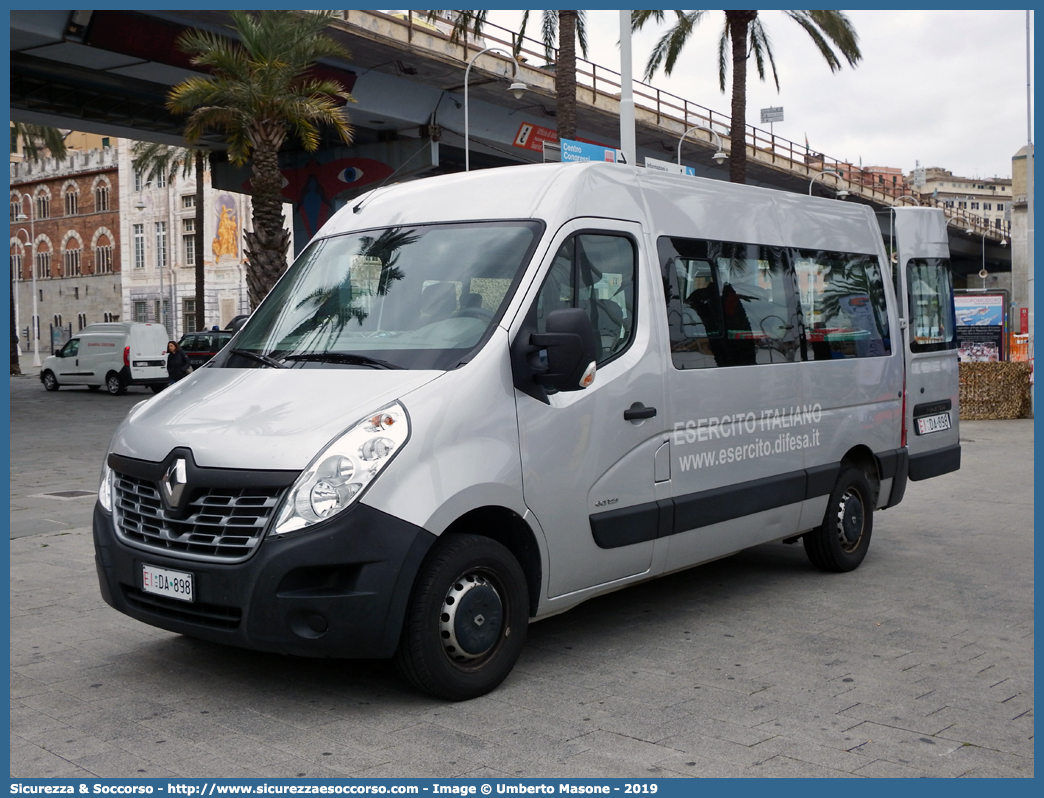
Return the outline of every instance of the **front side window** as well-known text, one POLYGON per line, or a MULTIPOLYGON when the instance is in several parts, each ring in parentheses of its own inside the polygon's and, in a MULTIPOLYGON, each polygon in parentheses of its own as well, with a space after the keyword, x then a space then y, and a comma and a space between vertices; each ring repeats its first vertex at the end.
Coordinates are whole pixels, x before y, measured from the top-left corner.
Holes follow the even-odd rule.
POLYGON ((804 359, 813 360, 883 356, 890 354, 891 349, 886 299, 877 258, 869 255, 809 250, 793 250, 791 256, 797 278, 804 320, 804 359))
POLYGON ((953 349, 957 347, 955 316, 951 270, 949 260, 942 258, 914 258, 907 262, 907 280, 910 318, 911 350, 915 352, 926 352, 953 349))
POLYGON ((546 332, 546 318, 555 309, 582 308, 591 319, 599 349, 596 362, 601 365, 622 352, 630 342, 635 328, 635 294, 636 250, 631 239, 621 235, 586 233, 570 237, 559 249, 537 300, 537 332, 546 332))
POLYGON ((59 356, 64 358, 67 357, 75 357, 78 353, 79 339, 72 339, 62 349, 59 356))
POLYGON ((403 226, 341 235, 315 241, 303 252, 246 324, 224 367, 263 367, 273 361, 284 367, 450 369, 462 364, 486 337, 505 308, 543 230, 535 220, 403 226))
POLYGON ((679 369, 726 367, 791 362, 799 358, 799 314, 793 291, 793 279, 782 248, 757 245, 663 236, 657 243, 666 297, 673 365, 679 369))

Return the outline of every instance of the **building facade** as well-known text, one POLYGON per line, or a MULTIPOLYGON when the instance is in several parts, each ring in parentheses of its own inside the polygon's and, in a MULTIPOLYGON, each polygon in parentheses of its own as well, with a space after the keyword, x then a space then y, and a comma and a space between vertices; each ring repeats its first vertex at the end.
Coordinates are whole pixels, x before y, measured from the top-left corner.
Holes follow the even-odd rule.
MULTIPOLYGON (((124 318, 134 321, 161 322, 174 339, 197 328, 195 300, 195 252, 196 190, 194 174, 184 178, 180 172, 172 179, 161 178, 148 182, 142 173, 133 169, 133 141, 120 139, 119 182, 121 196, 125 197, 126 211, 121 218, 121 237, 124 268, 124 318)), ((251 201, 247 195, 212 189, 209 168, 204 179, 204 224, 205 316, 202 327, 225 326, 234 316, 250 313, 245 280, 244 227, 251 220, 251 201)))
POLYGON ((120 319, 122 312, 122 272, 117 152, 113 147, 72 153, 61 161, 51 158, 11 164, 10 209, 10 255, 14 287, 16 327, 22 351, 32 352, 34 334, 39 336, 39 350, 43 356, 51 352, 52 342, 61 343, 86 324, 120 319))
POLYGON ((954 176, 951 171, 935 167, 929 167, 924 170, 923 184, 918 173, 910 173, 909 180, 923 201, 932 198, 945 207, 953 209, 974 222, 999 231, 1006 236, 1010 236, 1013 195, 1011 178, 976 179, 954 176))

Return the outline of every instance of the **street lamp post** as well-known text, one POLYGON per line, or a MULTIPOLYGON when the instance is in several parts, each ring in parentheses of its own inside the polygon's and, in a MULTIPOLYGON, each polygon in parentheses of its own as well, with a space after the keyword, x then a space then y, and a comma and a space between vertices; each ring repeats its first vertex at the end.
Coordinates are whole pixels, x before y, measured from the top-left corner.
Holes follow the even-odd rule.
POLYGON ((722 140, 719 134, 711 128, 699 125, 695 125, 686 130, 680 138, 678 143, 677 154, 677 164, 681 167, 681 149, 684 139, 691 133, 697 130, 702 130, 711 134, 714 138, 717 147, 717 151, 712 157, 716 164, 721 165, 729 156, 724 152, 722 140))
POLYGON ((920 206, 921 204, 917 198, 910 195, 900 195, 896 200, 893 206, 900 204, 902 200, 908 199, 915 203, 916 206, 920 206))
MULTIPOLYGON (((812 188, 816 179, 826 174, 835 174, 839 179, 843 179, 841 175, 837 170, 831 169, 827 169, 816 173, 810 180, 809 191, 809 195, 812 196, 812 188)), ((851 193, 842 187, 836 193, 838 200, 843 200, 851 193)))
POLYGON ((464 132, 465 154, 465 170, 470 172, 469 131, 469 113, 468 82, 470 70, 475 61, 483 54, 490 51, 495 51, 508 56, 514 64, 514 82, 507 89, 519 100, 528 87, 520 79, 520 67, 513 55, 497 47, 487 47, 475 55, 468 64, 465 72, 464 83, 464 109, 465 117, 464 132))
POLYGON ((30 265, 32 285, 32 317, 31 326, 33 341, 33 366, 37 368, 41 366, 39 351, 39 325, 37 299, 36 272, 35 209, 31 195, 22 192, 19 203, 20 207, 25 199, 29 199, 30 216, 26 216, 22 211, 15 220, 21 222, 30 221, 30 229, 29 233, 31 250, 31 261, 30 265))
MULTIPOLYGON (((988 275, 985 263, 985 238, 987 234, 985 231, 981 234, 982 254, 982 266, 979 275, 983 282, 982 289, 984 292, 986 289, 986 279, 988 275)), ((970 235, 975 235, 976 231, 970 226, 965 232, 970 235)), ((1000 246, 1004 247, 1008 244, 1006 238, 1002 235, 1000 246)))

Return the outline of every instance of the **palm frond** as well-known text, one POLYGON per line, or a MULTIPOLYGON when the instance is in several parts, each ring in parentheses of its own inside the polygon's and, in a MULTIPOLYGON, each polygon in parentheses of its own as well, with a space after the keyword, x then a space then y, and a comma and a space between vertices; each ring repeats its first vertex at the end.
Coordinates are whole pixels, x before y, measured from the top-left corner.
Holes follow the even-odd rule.
POLYGON ((765 78, 765 62, 767 58, 777 91, 780 89, 778 77, 775 66, 774 58, 767 33, 759 18, 754 20, 750 26, 750 41, 751 50, 754 55, 759 77, 763 82, 765 78))
POLYGON ((53 157, 60 160, 66 157, 67 151, 65 136, 59 129, 51 127, 24 123, 14 122, 14 134, 22 140, 24 157, 30 161, 36 162, 42 157, 45 150, 53 157))

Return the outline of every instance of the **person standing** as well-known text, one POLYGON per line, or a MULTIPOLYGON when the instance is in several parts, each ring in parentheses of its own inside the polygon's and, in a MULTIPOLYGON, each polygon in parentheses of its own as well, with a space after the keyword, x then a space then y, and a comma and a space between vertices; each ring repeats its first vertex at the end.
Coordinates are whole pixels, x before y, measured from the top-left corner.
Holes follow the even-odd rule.
POLYGON ((168 342, 167 351, 168 352, 166 364, 169 380, 169 384, 173 384, 188 375, 192 371, 190 363, 186 354, 176 342, 172 340, 168 342))

